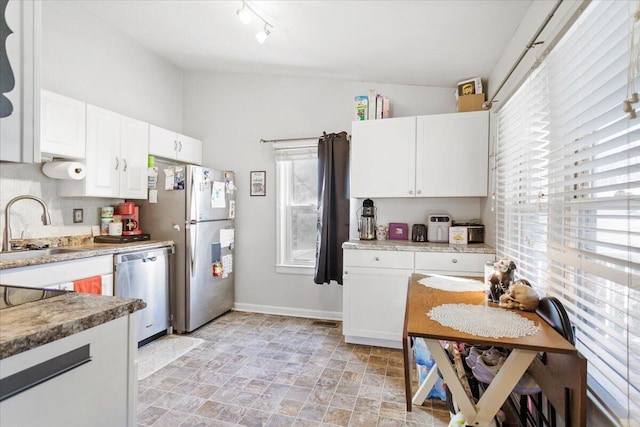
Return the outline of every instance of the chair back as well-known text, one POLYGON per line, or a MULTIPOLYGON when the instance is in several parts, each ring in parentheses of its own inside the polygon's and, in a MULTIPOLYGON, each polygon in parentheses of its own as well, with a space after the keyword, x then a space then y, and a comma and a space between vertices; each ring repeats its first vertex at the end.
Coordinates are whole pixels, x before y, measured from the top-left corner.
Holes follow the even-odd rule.
POLYGON ((540 299, 539 304, 535 312, 550 325, 561 335, 573 345, 575 345, 575 337, 573 327, 565 309, 560 301, 555 297, 551 297, 547 296, 540 299))

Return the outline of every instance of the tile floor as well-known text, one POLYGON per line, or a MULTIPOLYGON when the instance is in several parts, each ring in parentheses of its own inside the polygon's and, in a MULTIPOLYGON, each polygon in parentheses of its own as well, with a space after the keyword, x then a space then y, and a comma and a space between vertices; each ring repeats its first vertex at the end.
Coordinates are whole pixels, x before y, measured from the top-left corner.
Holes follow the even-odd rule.
POLYGON ((229 312, 188 336, 204 339, 204 343, 155 373, 139 382, 138 422, 140 426, 168 427, 207 426, 407 426, 448 426, 449 415, 444 402, 433 399, 407 413, 405 409, 403 362, 401 350, 349 344, 344 342, 340 321, 335 328, 308 319, 238 312, 229 312))

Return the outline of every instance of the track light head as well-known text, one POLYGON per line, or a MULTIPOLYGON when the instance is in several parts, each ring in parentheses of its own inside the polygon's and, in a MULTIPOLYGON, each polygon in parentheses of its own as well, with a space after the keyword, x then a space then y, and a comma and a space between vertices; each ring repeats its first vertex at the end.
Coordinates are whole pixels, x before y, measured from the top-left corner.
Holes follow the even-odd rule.
POLYGON ((249 24, 251 22, 252 18, 251 14, 248 8, 245 8, 245 3, 243 2, 241 8, 236 11, 237 14, 241 22, 245 24, 249 24))
POLYGON ((259 43, 262 44, 266 41, 267 37, 270 35, 269 24, 265 23, 264 29, 256 33, 256 38, 259 43))

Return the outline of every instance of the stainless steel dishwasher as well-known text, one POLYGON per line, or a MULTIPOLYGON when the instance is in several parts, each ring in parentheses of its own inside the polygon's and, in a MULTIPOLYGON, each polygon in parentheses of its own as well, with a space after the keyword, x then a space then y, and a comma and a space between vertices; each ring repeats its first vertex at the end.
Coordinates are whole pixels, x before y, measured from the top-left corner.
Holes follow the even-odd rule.
POLYGON ((136 298, 146 301, 147 307, 137 313, 137 340, 141 345, 147 342, 169 330, 170 324, 169 295, 170 265, 170 255, 174 253, 174 247, 156 249, 126 253, 114 256, 114 265, 115 275, 114 292, 116 296, 136 298))

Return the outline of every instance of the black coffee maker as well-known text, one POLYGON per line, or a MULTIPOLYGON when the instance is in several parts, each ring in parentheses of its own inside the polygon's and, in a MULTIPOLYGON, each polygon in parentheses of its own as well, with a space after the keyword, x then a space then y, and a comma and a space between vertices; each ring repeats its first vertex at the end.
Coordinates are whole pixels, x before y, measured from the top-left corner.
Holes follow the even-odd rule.
POLYGON ((414 224, 412 228, 412 241, 417 242, 426 242, 427 240, 427 226, 423 224, 414 224))
POLYGON ((364 199, 362 208, 358 210, 362 212, 361 213, 359 224, 359 236, 360 240, 375 240, 376 236, 376 210, 371 199, 364 199))

